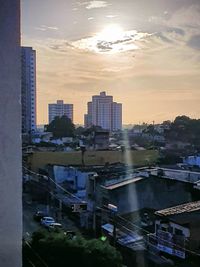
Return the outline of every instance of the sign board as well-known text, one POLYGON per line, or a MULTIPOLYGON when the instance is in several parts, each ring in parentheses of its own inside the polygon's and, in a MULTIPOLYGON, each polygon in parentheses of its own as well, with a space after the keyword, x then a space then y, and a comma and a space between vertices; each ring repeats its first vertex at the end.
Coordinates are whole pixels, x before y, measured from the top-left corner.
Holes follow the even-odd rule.
POLYGON ((87 203, 76 203, 78 204, 73 204, 71 205, 72 211, 72 212, 77 213, 84 212, 82 211, 87 211, 87 203))
POLYGON ((114 212, 117 212, 118 210, 117 206, 116 206, 112 204, 108 204, 108 209, 114 212))
POLYGON ((185 251, 178 250, 165 246, 164 246, 160 244, 158 244, 157 247, 159 250, 174 256, 176 256, 180 258, 185 259, 185 251))

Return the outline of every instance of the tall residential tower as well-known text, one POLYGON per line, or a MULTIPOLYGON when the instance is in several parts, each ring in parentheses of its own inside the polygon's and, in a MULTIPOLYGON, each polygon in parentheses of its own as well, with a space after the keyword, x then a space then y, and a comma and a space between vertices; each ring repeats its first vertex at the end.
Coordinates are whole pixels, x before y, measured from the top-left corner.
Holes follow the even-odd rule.
POLYGON ((36 51, 31 48, 33 47, 22 47, 21 50, 21 58, 22 74, 21 72, 22 78, 22 86, 21 84, 22 90, 21 94, 22 112, 22 133, 26 134, 30 134, 36 130, 36 51))
POLYGON ((111 131, 114 131, 121 130, 122 126, 122 104, 114 102, 113 101, 113 96, 110 96, 106 95, 106 92, 102 92, 98 95, 92 96, 92 102, 88 102, 88 111, 86 115, 85 113, 85 127, 90 127, 91 125, 100 126, 104 129, 111 131))
POLYGON ((49 123, 56 117, 63 117, 61 116, 66 115, 73 123, 73 104, 64 104, 64 101, 62 100, 57 100, 57 103, 51 104, 48 105, 49 119, 49 123))

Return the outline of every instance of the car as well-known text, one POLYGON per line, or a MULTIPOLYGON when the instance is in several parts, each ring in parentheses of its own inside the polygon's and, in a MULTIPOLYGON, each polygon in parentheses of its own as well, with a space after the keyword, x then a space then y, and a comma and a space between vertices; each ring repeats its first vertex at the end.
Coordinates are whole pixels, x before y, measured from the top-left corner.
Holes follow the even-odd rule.
POLYGON ((34 220, 40 222, 43 217, 47 217, 48 215, 46 212, 42 211, 38 211, 34 213, 36 214, 33 215, 34 220))
POLYGON ((51 224, 56 222, 55 221, 52 217, 44 217, 40 220, 42 221, 40 222, 42 226, 47 227, 51 224))
POLYGON ((55 222, 54 223, 50 223, 48 226, 48 230, 51 231, 62 230, 63 226, 62 228, 62 224, 55 222))
POLYGON ((70 239, 72 239, 76 238, 76 232, 74 231, 67 231, 63 233, 70 239))

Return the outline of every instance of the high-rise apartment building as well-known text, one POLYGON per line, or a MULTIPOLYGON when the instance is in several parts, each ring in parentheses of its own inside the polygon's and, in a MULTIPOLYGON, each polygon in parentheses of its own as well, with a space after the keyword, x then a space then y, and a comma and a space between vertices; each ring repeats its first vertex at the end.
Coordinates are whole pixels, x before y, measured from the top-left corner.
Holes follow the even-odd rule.
POLYGON ((86 128, 91 127, 92 125, 92 102, 88 102, 87 105, 87 114, 84 115, 84 124, 86 128))
POLYGON ((112 105, 112 130, 114 131, 121 130, 122 128, 122 104, 120 103, 113 102, 112 105))
POLYGON ((51 104, 48 105, 49 119, 49 123, 56 117, 63 117, 61 116, 66 115, 73 123, 73 104, 64 104, 64 101, 62 100, 57 100, 57 103, 51 104))
POLYGON ((122 104, 117 103, 113 101, 113 96, 110 96, 106 95, 106 92, 102 92, 98 95, 92 96, 92 102, 88 102, 88 111, 86 115, 85 113, 85 127, 90 127, 91 125, 100 126, 104 129, 111 131, 114 131, 121 130, 122 126, 122 104))
POLYGON ((22 47, 21 50, 21 59, 22 73, 21 72, 22 79, 22 86, 21 84, 22 90, 21 94, 22 112, 22 133, 30 134, 36 130, 36 51, 31 48, 33 47, 22 47))

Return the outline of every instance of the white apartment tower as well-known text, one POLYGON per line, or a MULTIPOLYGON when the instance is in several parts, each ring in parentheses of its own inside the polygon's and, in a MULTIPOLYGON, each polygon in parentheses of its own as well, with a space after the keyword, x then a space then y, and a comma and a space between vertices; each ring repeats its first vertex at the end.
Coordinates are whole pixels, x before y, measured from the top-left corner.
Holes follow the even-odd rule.
POLYGON ((104 129, 111 131, 114 131, 121 130, 122 126, 122 104, 117 103, 113 101, 113 96, 110 96, 106 95, 106 92, 102 92, 98 95, 92 96, 92 102, 88 102, 88 112, 85 116, 85 127, 88 127, 92 125, 99 126, 100 126, 104 129))
POLYGON ((49 123, 56 117, 63 117, 61 116, 66 115, 73 123, 73 104, 64 104, 64 101, 62 100, 57 100, 57 103, 51 104, 48 105, 49 119, 49 123))
POLYGON ((33 47, 22 47, 21 50, 21 64, 22 68, 21 77, 22 77, 21 86, 22 90, 21 91, 22 115, 22 133, 30 134, 36 130, 36 51, 31 48, 33 47))

